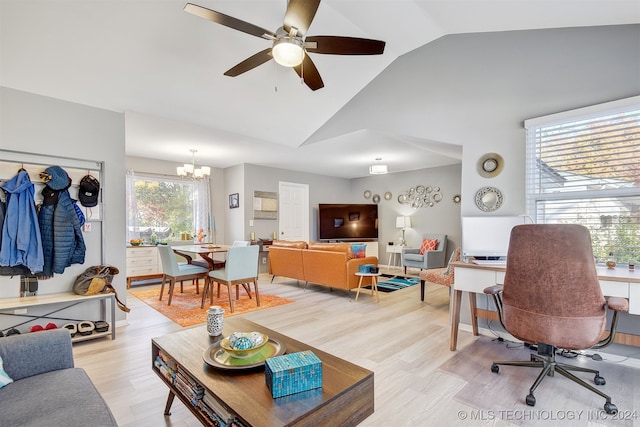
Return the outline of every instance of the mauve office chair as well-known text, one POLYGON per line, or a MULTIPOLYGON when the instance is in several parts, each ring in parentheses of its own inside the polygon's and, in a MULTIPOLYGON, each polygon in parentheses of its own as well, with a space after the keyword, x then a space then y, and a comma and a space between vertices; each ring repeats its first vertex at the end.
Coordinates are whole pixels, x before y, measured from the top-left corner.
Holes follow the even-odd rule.
POLYGON ((500 320, 506 330, 518 339, 537 348, 537 354, 532 353, 529 361, 499 361, 492 364, 491 371, 498 374, 500 365, 538 367, 542 370, 531 387, 525 401, 528 406, 536 405, 534 392, 545 377, 558 373, 605 398, 604 410, 610 414, 616 414, 618 410, 608 395, 574 375, 570 371, 593 373, 595 385, 605 385, 605 379, 601 377, 599 371, 557 362, 555 357, 557 349, 576 350, 605 347, 614 340, 618 311, 628 311, 628 299, 611 297, 607 301, 603 296, 596 271, 589 231, 584 226, 568 224, 527 224, 514 227, 511 233, 504 284, 487 288, 484 292, 493 296, 500 314, 500 320), (607 324, 606 309, 614 310, 610 332, 602 339, 607 324))

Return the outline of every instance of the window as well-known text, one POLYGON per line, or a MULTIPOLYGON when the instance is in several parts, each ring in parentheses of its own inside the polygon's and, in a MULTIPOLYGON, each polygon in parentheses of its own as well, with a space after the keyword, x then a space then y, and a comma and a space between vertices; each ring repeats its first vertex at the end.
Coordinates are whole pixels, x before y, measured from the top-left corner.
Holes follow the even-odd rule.
POLYGON ((594 254, 599 262, 605 262, 611 252, 619 263, 627 263, 640 257, 640 96, 627 99, 524 121, 527 132, 527 211, 536 223, 575 223, 585 225, 591 232, 594 254))
POLYGON ((202 228, 205 235, 211 236, 211 223, 209 185, 209 180, 184 180, 172 177, 145 175, 137 175, 130 171, 127 175, 127 240, 140 238, 144 241, 150 241, 151 234, 156 233, 158 241, 166 240, 180 240, 183 233, 187 233, 193 236, 202 228))

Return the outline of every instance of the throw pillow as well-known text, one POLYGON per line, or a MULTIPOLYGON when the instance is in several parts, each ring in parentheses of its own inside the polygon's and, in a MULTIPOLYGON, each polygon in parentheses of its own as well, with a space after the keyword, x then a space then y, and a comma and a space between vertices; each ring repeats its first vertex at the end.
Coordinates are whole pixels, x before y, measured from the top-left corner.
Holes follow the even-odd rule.
POLYGON ((7 373, 4 370, 2 357, 0 357, 0 388, 1 388, 13 382, 13 379, 9 377, 7 373))
POLYGON ((353 256, 355 258, 364 258, 366 255, 366 244, 352 244, 353 256))
POLYGON ((436 239, 423 239, 422 244, 420 250, 420 255, 425 255, 423 254, 427 251, 432 251, 437 249, 438 244, 438 240, 436 239))

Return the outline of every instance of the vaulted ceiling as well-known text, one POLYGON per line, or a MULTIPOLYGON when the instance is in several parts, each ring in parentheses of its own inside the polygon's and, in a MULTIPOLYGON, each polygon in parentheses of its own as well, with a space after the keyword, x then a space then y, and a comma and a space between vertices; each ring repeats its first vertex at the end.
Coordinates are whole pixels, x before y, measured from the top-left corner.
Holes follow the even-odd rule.
MULTIPOLYGON (((559 0, 459 0, 455 1, 385 0, 323 0, 307 34, 362 37, 387 41, 383 56, 345 56, 310 54, 326 85, 314 92, 301 83, 297 74, 270 61, 235 78, 224 76, 224 72, 249 56, 270 46, 269 42, 183 12, 185 0, 0 0, 0 85, 126 114, 126 154, 179 162, 190 161, 190 148, 198 149, 197 162, 222 168, 245 162, 349 178, 367 175, 367 166, 380 156, 392 172, 461 163, 461 142, 438 133, 381 129, 370 105, 359 116, 351 101, 358 96, 358 105, 367 105, 367 99, 375 100, 375 111, 389 120, 408 113, 404 107, 422 101, 411 97, 410 85, 426 77, 435 57, 437 41, 453 35, 558 28, 630 24, 640 22, 640 3, 636 0, 559 0), (405 94, 399 100, 385 95, 394 92, 394 84, 403 84, 405 94), (398 67, 406 63, 405 77, 398 79, 398 67), (394 80, 384 77, 393 70, 394 80)), ((198 4, 273 31, 282 25, 286 0, 193 0, 198 4)))

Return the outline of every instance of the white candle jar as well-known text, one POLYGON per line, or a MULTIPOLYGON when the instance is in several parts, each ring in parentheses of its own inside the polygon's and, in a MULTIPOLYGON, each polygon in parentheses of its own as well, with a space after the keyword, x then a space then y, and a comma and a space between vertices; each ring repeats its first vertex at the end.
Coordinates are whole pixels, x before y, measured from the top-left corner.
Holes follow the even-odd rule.
POLYGON ((207 312, 207 329, 209 336, 218 336, 222 334, 224 319, 224 309, 219 306, 211 306, 207 312))

